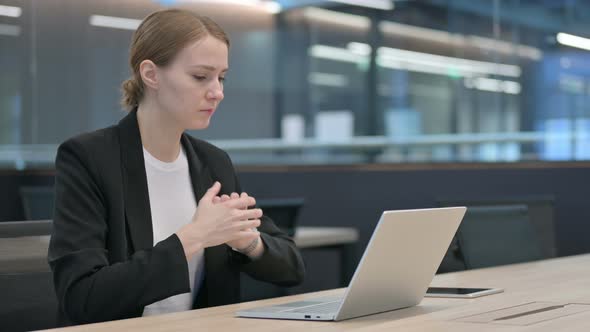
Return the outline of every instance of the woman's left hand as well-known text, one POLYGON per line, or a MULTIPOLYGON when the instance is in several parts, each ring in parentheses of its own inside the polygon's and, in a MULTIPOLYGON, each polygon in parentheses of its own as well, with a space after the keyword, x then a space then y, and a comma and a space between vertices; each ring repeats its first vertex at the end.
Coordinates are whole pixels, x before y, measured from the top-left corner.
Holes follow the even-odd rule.
MULTIPOLYGON (((226 243, 230 247, 240 251, 244 249, 251 249, 249 248, 253 243, 255 241, 257 241, 256 247, 248 252, 248 256, 253 257, 258 257, 262 254, 264 247, 259 235, 254 241, 247 239, 245 243, 242 239, 238 240, 230 241, 226 243)), ((230 195, 225 195, 217 196, 213 198, 213 203, 221 203, 226 202, 230 200, 239 198, 248 197, 248 193, 244 192, 240 194, 234 192, 230 195)), ((253 232, 257 230, 255 229, 246 229, 243 231, 251 231, 253 232)))

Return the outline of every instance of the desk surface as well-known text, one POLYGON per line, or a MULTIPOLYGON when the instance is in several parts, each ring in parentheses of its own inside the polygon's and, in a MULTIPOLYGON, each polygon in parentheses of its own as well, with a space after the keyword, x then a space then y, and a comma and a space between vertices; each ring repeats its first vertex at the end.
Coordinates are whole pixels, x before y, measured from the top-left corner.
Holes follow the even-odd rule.
POLYGON ((301 331, 305 330, 322 331, 474 331, 482 332, 491 331, 590 331, 590 309, 578 313, 526 326, 518 326, 494 323, 470 323, 457 320, 468 316, 537 301, 590 304, 590 254, 523 264, 437 275, 432 285, 443 286, 486 287, 500 287, 505 289, 504 293, 473 299, 460 299, 426 298, 419 306, 338 322, 321 322, 249 319, 233 317, 236 310, 294 300, 299 300, 321 295, 335 295, 343 293, 343 289, 334 290, 239 304, 150 317, 124 320, 68 328, 63 331, 139 331, 143 332, 166 331, 250 331, 254 332, 277 331, 301 331))
POLYGON ((297 227, 294 240, 298 248, 307 248, 328 246, 352 244, 358 240, 359 235, 357 229, 349 227, 297 227))
POLYGON ((47 261, 47 254, 50 238, 49 236, 31 236, 29 237, 5 238, 0 238, 0 273, 15 273, 50 271, 47 261))

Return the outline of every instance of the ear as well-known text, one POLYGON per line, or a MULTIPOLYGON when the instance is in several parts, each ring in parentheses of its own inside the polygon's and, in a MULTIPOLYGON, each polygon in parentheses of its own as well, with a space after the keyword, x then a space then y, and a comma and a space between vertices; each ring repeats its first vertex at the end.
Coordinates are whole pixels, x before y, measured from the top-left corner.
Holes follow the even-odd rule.
POLYGON ((159 85, 158 74, 158 67, 150 60, 143 60, 140 64, 139 68, 139 72, 142 80, 145 85, 153 89, 157 90, 159 85))

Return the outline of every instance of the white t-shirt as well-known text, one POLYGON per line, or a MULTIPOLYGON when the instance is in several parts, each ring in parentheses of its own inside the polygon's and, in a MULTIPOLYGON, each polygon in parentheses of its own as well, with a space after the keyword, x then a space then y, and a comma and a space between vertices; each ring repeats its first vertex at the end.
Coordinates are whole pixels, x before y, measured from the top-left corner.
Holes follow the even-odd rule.
MULTIPOLYGON (((144 148, 143 148, 152 220, 154 245, 178 231, 181 227, 192 221, 197 205, 191 182, 186 154, 182 148, 176 160, 170 163, 161 161, 154 157, 144 148)), ((203 251, 196 254, 188 263, 191 292, 176 295, 154 303, 145 307, 143 316, 147 316, 175 312, 191 310, 195 293, 195 278, 197 278, 197 288, 201 283, 204 270, 204 260, 203 251)))

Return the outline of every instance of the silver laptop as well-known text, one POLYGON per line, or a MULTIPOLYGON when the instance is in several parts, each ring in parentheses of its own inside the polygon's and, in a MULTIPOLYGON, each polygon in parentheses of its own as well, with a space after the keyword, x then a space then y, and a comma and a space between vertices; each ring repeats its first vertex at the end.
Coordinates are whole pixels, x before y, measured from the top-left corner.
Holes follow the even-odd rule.
POLYGON ((241 317, 260 318, 337 321, 409 307, 420 303, 448 247, 466 211, 465 207, 442 208, 390 211, 383 212, 350 283, 343 297, 325 297, 239 311, 235 314, 241 317))

